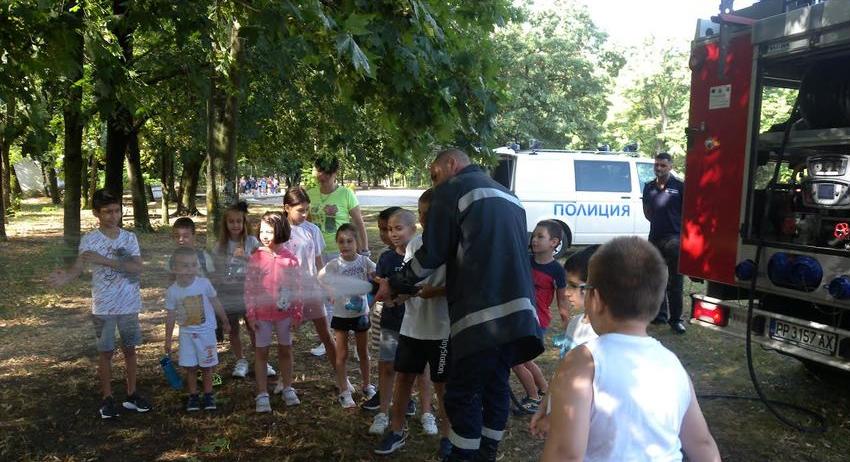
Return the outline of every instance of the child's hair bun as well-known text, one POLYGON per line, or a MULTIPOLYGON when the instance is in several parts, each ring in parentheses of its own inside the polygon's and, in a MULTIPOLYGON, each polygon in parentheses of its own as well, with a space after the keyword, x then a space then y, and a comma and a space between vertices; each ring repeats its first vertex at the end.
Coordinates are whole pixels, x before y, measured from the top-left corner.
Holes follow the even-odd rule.
POLYGON ((248 212, 248 205, 246 201, 238 201, 234 206, 235 209, 247 214, 248 212))

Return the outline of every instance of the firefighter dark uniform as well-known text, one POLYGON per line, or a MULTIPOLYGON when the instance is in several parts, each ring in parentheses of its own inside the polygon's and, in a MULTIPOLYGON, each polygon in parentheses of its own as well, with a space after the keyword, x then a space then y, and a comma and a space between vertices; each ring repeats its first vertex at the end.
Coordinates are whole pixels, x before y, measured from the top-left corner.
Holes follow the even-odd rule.
POLYGON ((543 351, 542 333, 536 315, 528 247, 525 212, 517 198, 476 166, 470 165, 434 189, 422 246, 400 272, 390 278, 390 285, 396 293, 412 293, 414 284, 445 263, 447 274, 447 298, 451 323, 450 348, 451 362, 445 397, 445 404, 452 428, 450 439, 453 444, 452 458, 466 460, 476 457, 485 460, 495 457, 496 447, 502 438, 509 412, 509 375, 511 366, 533 359, 543 351))

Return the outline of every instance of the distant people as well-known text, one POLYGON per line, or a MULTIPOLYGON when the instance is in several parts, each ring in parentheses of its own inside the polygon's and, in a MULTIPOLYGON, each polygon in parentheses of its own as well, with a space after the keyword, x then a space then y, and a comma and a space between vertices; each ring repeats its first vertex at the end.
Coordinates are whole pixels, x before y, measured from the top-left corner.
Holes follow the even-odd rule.
POLYGON ((185 369, 189 395, 186 406, 188 413, 200 410, 215 410, 217 406, 213 392, 213 369, 219 363, 216 345, 216 319, 220 321, 224 333, 229 333, 229 324, 223 308, 217 297, 217 293, 208 279, 199 275, 199 267, 198 254, 193 247, 184 246, 176 249, 170 260, 171 271, 176 281, 167 289, 165 303, 167 312, 164 353, 169 357, 172 352, 173 334, 175 323, 180 326, 178 339, 179 351, 178 364, 185 369), (197 388, 197 371, 199 367, 202 373, 203 399, 199 396, 197 388))
POLYGON ((449 436, 453 448, 448 460, 471 460, 495 461, 498 445, 502 439, 509 413, 509 376, 511 367, 532 359, 543 351, 542 333, 537 320, 531 271, 528 261, 528 244, 525 212, 517 198, 471 162, 465 153, 455 148, 440 152, 429 168, 434 188, 423 236, 423 245, 399 273, 379 282, 378 300, 392 299, 394 294, 411 294, 419 290, 415 284, 445 264, 447 269, 446 289, 451 324, 450 354, 452 359, 445 395, 445 402, 452 429, 449 436))
POLYGON ((585 308, 593 329, 599 336, 570 351, 560 363, 550 388, 551 411, 542 462, 569 460, 607 461, 681 461, 683 452, 691 462, 720 461, 719 451, 702 414, 691 381, 676 355, 647 334, 647 327, 657 314, 666 287, 667 267, 658 250, 640 237, 619 237, 601 246, 590 259, 588 280, 585 286, 585 308))
POLYGON ((79 243, 79 254, 70 270, 57 270, 49 277, 54 286, 61 286, 77 279, 86 265, 92 267, 92 316, 98 353, 98 374, 103 401, 98 412, 103 420, 119 417, 119 409, 112 394, 111 381, 112 360, 116 346, 115 335, 116 329, 120 335, 122 352, 124 357, 126 381, 126 397, 121 405, 126 409, 141 413, 151 411, 151 405, 136 389, 137 360, 136 349, 143 341, 138 315, 142 305, 139 276, 142 270, 142 263, 138 241, 134 233, 120 228, 122 213, 121 199, 102 189, 93 194, 92 211, 98 222, 98 228, 84 235, 79 243))
MULTIPOLYGON (((336 157, 323 157, 316 160, 314 166, 314 173, 318 185, 308 191, 311 201, 308 219, 321 228, 325 243, 324 261, 328 262, 337 257, 339 253, 336 241, 337 229, 344 224, 351 223, 356 232, 356 253, 363 255, 370 256, 368 239, 359 204, 355 195, 350 189, 337 184, 337 174, 341 165, 336 157)), ((325 354, 325 346, 321 344, 311 350, 313 355, 320 356, 325 354)), ((333 313, 333 304, 325 304, 328 319, 332 319, 333 313)))
POLYGON ((682 214, 682 199, 684 191, 684 183, 672 174, 672 157, 666 153, 661 153, 655 156, 654 170, 656 178, 646 184, 643 190, 643 201, 644 215, 650 223, 649 241, 660 251, 667 265, 669 276, 667 283, 666 296, 663 300, 659 314, 653 323, 658 324, 668 323, 676 334, 684 334, 686 330, 682 317, 683 309, 683 277, 678 270, 682 214))

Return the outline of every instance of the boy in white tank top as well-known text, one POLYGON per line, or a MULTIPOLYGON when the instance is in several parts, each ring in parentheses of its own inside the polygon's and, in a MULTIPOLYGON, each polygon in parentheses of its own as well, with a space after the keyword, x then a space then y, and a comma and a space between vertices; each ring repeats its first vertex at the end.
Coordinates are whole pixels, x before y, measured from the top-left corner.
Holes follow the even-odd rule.
POLYGON ((720 461, 719 452, 701 411, 688 376, 677 357, 646 333, 646 327, 656 315, 666 287, 667 268, 660 254, 648 241, 637 237, 621 237, 613 240, 599 248, 590 260, 588 281, 584 288, 586 313, 598 337, 570 351, 559 365, 550 387, 552 412, 548 420, 549 428, 533 428, 539 434, 547 434, 542 461, 681 461, 683 451, 692 462, 720 461))

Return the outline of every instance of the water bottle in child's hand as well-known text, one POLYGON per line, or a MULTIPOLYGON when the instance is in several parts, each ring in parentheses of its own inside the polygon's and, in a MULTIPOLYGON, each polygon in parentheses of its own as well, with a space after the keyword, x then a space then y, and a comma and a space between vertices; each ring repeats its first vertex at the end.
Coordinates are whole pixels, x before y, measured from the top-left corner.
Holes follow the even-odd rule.
POLYGON ((170 356, 166 355, 160 361, 160 363, 167 381, 172 388, 179 391, 182 387, 182 380, 173 363, 171 360, 170 356))

